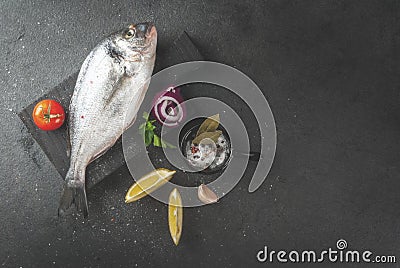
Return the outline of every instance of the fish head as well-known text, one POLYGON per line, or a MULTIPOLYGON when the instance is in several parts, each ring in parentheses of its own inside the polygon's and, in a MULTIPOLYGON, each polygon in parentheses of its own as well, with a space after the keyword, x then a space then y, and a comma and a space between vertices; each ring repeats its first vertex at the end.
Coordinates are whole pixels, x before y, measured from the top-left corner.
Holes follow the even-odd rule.
POLYGON ((144 23, 132 24, 118 32, 114 35, 114 42, 117 47, 119 51, 124 51, 128 54, 139 53, 143 56, 148 57, 153 57, 155 53, 156 49, 157 41, 157 33, 156 28, 153 23, 149 22, 144 23))

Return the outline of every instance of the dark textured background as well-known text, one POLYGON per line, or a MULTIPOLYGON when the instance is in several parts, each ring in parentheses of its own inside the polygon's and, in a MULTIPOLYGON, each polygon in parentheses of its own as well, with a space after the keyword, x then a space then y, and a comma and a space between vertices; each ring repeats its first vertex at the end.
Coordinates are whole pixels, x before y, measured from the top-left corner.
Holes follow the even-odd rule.
MULTIPOLYGON (((275 249, 322 249, 334 246, 338 238, 345 238, 352 249, 369 249, 376 254, 393 254, 400 258, 400 169, 400 145, 399 20, 400 2, 394 1, 100 1, 32 1, 0 1, 0 44, 3 51, 0 55, 1 121, 0 240, 0 265, 7 267, 81 267, 85 266, 128 267, 140 266, 213 267, 256 265, 255 253, 265 245, 275 249), (257 192, 248 195, 247 189, 250 179, 247 175, 235 189, 217 205, 185 210, 184 231, 179 247, 175 247, 170 239, 166 219, 166 206, 148 197, 127 207, 123 202, 124 195, 132 180, 121 170, 89 192, 90 216, 88 221, 76 216, 58 220, 56 214, 62 180, 26 130, 16 113, 77 70, 92 47, 106 35, 130 22, 154 19, 159 31, 160 55, 185 29, 206 58, 234 66, 249 75, 263 90, 275 115, 278 133, 278 144, 275 162, 267 180, 257 192)), ((343 268, 343 264, 330 265, 343 268)))

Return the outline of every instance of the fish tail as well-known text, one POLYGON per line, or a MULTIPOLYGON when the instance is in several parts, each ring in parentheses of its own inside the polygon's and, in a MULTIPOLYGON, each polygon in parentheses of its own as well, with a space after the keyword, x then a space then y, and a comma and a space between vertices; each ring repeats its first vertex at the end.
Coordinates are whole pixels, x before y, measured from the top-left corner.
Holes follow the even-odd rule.
POLYGON ((73 172, 68 172, 63 189, 59 204, 58 215, 62 216, 67 209, 68 209, 74 204, 78 212, 82 212, 85 218, 88 216, 88 207, 84 179, 77 178, 71 173, 73 172))

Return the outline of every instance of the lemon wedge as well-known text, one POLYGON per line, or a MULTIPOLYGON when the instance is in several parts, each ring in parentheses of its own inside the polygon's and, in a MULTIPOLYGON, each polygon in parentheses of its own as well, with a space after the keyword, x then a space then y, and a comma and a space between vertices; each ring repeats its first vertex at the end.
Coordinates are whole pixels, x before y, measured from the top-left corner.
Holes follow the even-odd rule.
POLYGON ((163 168, 159 168, 145 175, 132 185, 128 191, 125 197, 125 203, 129 203, 140 199, 150 193, 154 191, 169 181, 176 172, 177 171, 173 171, 163 168))
POLYGON ((182 231, 183 213, 182 202, 181 196, 178 190, 175 188, 170 194, 169 199, 168 216, 169 228, 171 236, 176 246, 177 245, 178 245, 181 235, 182 231))

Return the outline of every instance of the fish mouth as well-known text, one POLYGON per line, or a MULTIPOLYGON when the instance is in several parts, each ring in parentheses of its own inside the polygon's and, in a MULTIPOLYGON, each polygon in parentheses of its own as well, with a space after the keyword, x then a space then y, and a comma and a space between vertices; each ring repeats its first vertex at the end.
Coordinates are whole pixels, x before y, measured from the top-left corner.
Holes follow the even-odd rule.
POLYGON ((157 33, 156 28, 152 22, 147 22, 147 26, 148 25, 146 30, 146 34, 145 35, 146 39, 154 39, 157 35, 157 33))
POLYGON ((156 30, 154 24, 151 22, 142 22, 144 23, 139 23, 135 25, 131 25, 130 28, 135 28, 135 29, 137 33, 137 37, 142 38, 150 38, 154 37, 155 34, 156 36, 156 30))
POLYGON ((156 44, 157 40, 157 32, 156 28, 153 23, 149 22, 147 22, 147 27, 145 35, 145 45, 143 49, 143 51, 147 51, 156 44))

